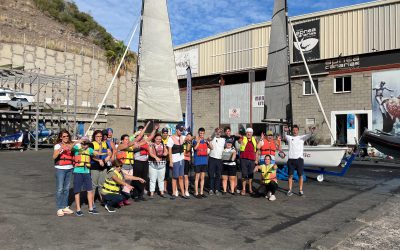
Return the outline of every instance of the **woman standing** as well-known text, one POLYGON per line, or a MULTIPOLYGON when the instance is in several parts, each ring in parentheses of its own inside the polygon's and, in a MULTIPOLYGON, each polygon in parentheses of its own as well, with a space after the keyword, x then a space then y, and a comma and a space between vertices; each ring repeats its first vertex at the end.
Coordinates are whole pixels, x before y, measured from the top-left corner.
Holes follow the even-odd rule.
POLYGON ((165 176, 166 158, 168 154, 167 148, 162 142, 162 138, 161 134, 156 134, 154 139, 154 143, 150 147, 149 165, 150 191, 150 198, 154 198, 155 187, 157 182, 159 188, 161 198, 165 198, 164 191, 164 180, 165 176))
POLYGON ((230 188, 230 194, 234 195, 235 194, 236 182, 236 161, 235 163, 236 157, 236 151, 234 147, 233 146, 233 140, 231 139, 227 139, 226 143, 226 147, 223 152, 222 155, 223 167, 222 174, 222 178, 223 194, 227 194, 227 186, 228 178, 229 176, 230 188))
POLYGON ((69 192, 70 184, 73 168, 73 157, 72 150, 73 144, 71 140, 71 135, 67 130, 63 129, 58 135, 56 143, 54 147, 53 158, 55 163, 56 173, 56 195, 57 215, 60 217, 66 214, 73 214, 73 211, 69 208, 68 203, 69 192))

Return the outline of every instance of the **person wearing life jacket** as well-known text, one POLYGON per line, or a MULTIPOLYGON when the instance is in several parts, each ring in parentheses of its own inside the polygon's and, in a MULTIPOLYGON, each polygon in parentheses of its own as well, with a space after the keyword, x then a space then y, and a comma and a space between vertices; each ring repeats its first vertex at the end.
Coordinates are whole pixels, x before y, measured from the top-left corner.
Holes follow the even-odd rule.
POLYGON ((204 138, 205 133, 205 129, 201 127, 198 130, 198 136, 193 140, 194 160, 195 175, 194 192, 194 196, 197 198, 205 198, 204 191, 204 186, 205 174, 208 168, 208 150, 210 147, 209 141, 204 138), (200 188, 198 187, 200 183, 200 188))
MULTIPOLYGON (((122 164, 122 170, 123 176, 133 176, 134 154, 134 150, 138 148, 147 142, 143 140, 139 144, 139 137, 130 142, 130 138, 128 134, 121 135, 121 144, 118 145, 117 150, 117 155, 116 157, 118 162, 122 164)), ((130 205, 129 199, 131 196, 131 189, 124 186, 121 191, 121 193, 124 197, 123 201, 119 205, 121 206, 126 205, 130 205)), ((130 177, 124 180, 129 182, 130 177)))
POLYGON ((255 166, 254 172, 259 171, 261 171, 262 181, 262 185, 258 190, 258 194, 263 187, 265 191, 261 194, 266 198, 271 201, 272 201, 276 200, 275 193, 278 187, 277 174, 277 165, 271 162, 272 157, 270 155, 266 155, 265 154, 264 159, 265 164, 260 165, 256 167, 255 166))
POLYGON ((191 159, 192 157, 192 135, 189 131, 186 135, 186 140, 183 147, 184 147, 184 165, 185 163, 184 170, 184 182, 185 196, 189 197, 190 196, 189 191, 189 187, 190 183, 189 180, 189 176, 192 165, 191 159))
MULTIPOLYGON (((124 176, 122 170, 122 164, 118 161, 114 161, 114 165, 111 169, 107 171, 106 177, 101 191, 105 205, 105 209, 109 212, 112 213, 116 211, 115 208, 125 199, 120 193, 122 187, 129 189, 133 189, 133 187, 126 181, 130 181, 137 180, 141 182, 146 182, 141 178, 130 176, 124 176)), ((129 135, 128 138, 129 140, 129 135)))
POLYGON ((225 144, 225 148, 222 154, 223 169, 222 170, 222 180, 223 194, 227 194, 228 184, 228 179, 229 177, 230 189, 229 193, 235 196, 235 189, 237 180, 236 175, 236 156, 237 154, 235 149, 233 146, 233 140, 229 138, 229 139, 226 140, 225 144))
MULTIPOLYGON (((168 182, 171 182, 172 170, 169 166, 169 157, 167 157, 166 162, 165 174, 164 183, 164 191, 168 193, 168 182)), ((161 132, 162 138, 162 142, 166 147, 168 142, 169 136, 169 132, 168 128, 163 128, 161 132)))
POLYGON ((169 156, 169 167, 172 168, 173 177, 172 182, 172 193, 171 200, 175 199, 178 195, 177 181, 179 185, 181 193, 181 197, 185 199, 189 199, 189 197, 185 196, 184 189, 183 179, 184 173, 184 152, 183 145, 186 139, 182 134, 185 128, 182 124, 176 124, 176 130, 175 134, 170 137, 167 144, 168 148, 169 156))
MULTIPOLYGON (((105 136, 101 130, 96 130, 93 134, 92 138, 93 150, 98 153, 98 156, 92 157, 91 162, 91 175, 94 194, 94 199, 96 196, 96 192, 98 189, 99 199, 102 203, 101 191, 107 170, 108 162, 110 162, 111 156, 111 151, 104 139, 105 136)), ((94 202, 96 200, 93 200, 93 204, 94 202)))
POLYGON ((55 145, 53 155, 54 163, 56 171, 56 196, 57 216, 61 217, 67 214, 73 214, 73 211, 69 208, 68 204, 69 190, 71 178, 72 177, 73 165, 74 164, 72 150, 73 144, 71 140, 71 135, 67 130, 62 129, 59 134, 55 145))
POLYGON ((99 214, 95 208, 93 203, 94 199, 94 194, 92 184, 91 173, 90 175, 91 162, 90 158, 93 156, 99 156, 100 153, 95 151, 89 147, 90 141, 88 137, 82 137, 72 149, 74 156, 73 185, 75 197, 76 209, 76 216, 83 216, 83 212, 81 211, 80 198, 80 193, 83 188, 87 192, 87 196, 89 208, 89 214, 99 214))
POLYGON ((241 195, 246 195, 246 185, 248 182, 249 188, 249 193, 254 194, 252 189, 252 185, 253 173, 255 166, 257 158, 256 157, 257 147, 257 143, 255 138, 253 135, 253 129, 249 127, 246 130, 246 134, 243 139, 240 145, 240 158, 241 162, 242 180, 242 186, 241 195))
MULTIPOLYGON (((134 159, 133 176, 139 177, 147 181, 149 174, 149 163, 150 145, 151 141, 154 137, 159 125, 157 124, 154 125, 151 134, 147 137, 144 136, 144 131, 146 131, 149 124, 149 122, 142 131, 136 138, 138 139, 138 143, 144 141, 138 149, 134 149, 134 159)), ((134 187, 134 200, 137 202, 142 201, 146 201, 143 194, 147 193, 145 190, 146 187, 145 184, 139 181, 133 181, 132 184, 134 187)))
POLYGON ((281 151, 281 148, 279 142, 278 144, 278 140, 274 140, 273 136, 273 132, 269 130, 268 132, 267 130, 266 139, 263 132, 261 138, 257 145, 257 148, 260 152, 260 162, 259 160, 260 165, 264 164, 264 159, 266 155, 270 155, 271 157, 271 163, 275 164, 275 157, 276 153, 281 151))
POLYGON ((107 144, 110 149, 112 154, 111 158, 111 162, 113 162, 116 158, 117 151, 116 146, 118 142, 116 137, 115 139, 113 136, 113 132, 112 128, 107 128, 106 131, 107 138, 106 139, 107 144))
POLYGON ((166 146, 162 143, 162 139, 161 134, 156 134, 153 140, 153 143, 150 144, 149 159, 149 173, 150 185, 149 189, 150 193, 150 198, 154 198, 154 194, 157 183, 159 190, 161 198, 166 198, 164 194, 164 182, 166 163, 166 159, 168 155, 168 151, 166 146))

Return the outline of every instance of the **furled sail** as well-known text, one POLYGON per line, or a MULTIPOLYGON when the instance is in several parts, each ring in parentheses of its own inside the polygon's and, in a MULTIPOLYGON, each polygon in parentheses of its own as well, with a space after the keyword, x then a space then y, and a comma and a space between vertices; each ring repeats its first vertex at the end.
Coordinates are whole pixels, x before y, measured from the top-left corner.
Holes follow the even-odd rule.
POLYGON ((178 122, 182 122, 182 114, 178 83, 170 29, 170 25, 166 0, 143 0, 142 28, 140 41, 138 83, 138 120, 151 120, 153 119, 163 121, 178 122))
POLYGON ((289 61, 288 38, 287 18, 286 14, 287 6, 286 0, 275 0, 271 27, 269 51, 268 56, 267 75, 265 87, 265 91, 264 122, 289 122, 291 119, 290 90, 289 77, 289 61))

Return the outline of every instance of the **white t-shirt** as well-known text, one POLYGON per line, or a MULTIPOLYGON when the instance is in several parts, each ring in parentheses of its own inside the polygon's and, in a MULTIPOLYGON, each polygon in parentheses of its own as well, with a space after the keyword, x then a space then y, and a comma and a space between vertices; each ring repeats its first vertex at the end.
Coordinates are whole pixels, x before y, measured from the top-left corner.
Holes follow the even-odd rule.
POLYGON ((221 138, 214 137, 212 141, 210 142, 212 145, 213 149, 211 151, 210 149, 209 157, 215 158, 216 159, 220 159, 222 158, 222 154, 224 150, 225 142, 225 138, 221 138))
MULTIPOLYGON (((173 163, 176 162, 182 161, 184 160, 184 156, 183 152, 181 153, 172 154, 172 159, 173 163)), ((175 135, 173 135, 168 138, 167 147, 172 148, 175 143, 174 142, 172 138, 173 137, 177 139, 179 138, 175 135)), ((185 139, 185 136, 181 136, 180 139, 180 141, 181 145, 182 145, 185 139)))
POLYGON ((285 136, 288 144, 289 149, 288 158, 290 159, 294 159, 303 158, 304 148, 304 142, 310 138, 311 136, 311 134, 305 134, 307 135, 297 136, 293 136, 287 135, 285 136))
MULTIPOLYGON (((59 165, 55 165, 55 168, 65 170, 72 169, 73 167, 72 163, 71 165, 65 165, 61 166, 59 165)), ((62 147, 61 146, 60 144, 56 144, 54 147, 54 151, 58 150, 62 147)))

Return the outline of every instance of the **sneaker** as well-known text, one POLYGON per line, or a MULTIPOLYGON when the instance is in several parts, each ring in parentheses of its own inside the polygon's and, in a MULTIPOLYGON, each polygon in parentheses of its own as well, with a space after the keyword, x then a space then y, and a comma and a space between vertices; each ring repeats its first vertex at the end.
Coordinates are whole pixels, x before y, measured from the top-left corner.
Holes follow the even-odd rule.
POLYGON ((164 195, 166 194, 160 194, 159 196, 162 198, 168 198, 164 195))
POLYGON ((68 207, 65 208, 61 210, 65 213, 63 214, 73 214, 74 213, 73 210, 72 210, 68 207))
POLYGON ((81 211, 76 211, 75 214, 79 217, 83 216, 83 212, 81 211))
POLYGON ((221 193, 219 191, 215 191, 215 195, 219 196, 221 193))
POLYGON ((241 190, 237 189, 236 192, 238 194, 242 193, 241 192, 241 190))
POLYGON ((288 190, 287 195, 288 197, 289 195, 289 197, 293 195, 292 191, 290 190, 288 190))
POLYGON ((185 196, 187 197, 191 197, 190 196, 189 192, 185 192, 185 196))
POLYGON ((58 211, 57 209, 57 216, 60 217, 64 216, 64 212, 63 209, 59 209, 58 211))
POLYGON ((170 200, 175 200, 177 196, 178 197, 179 196, 171 195, 170 200))
POLYGON ((203 198, 204 198, 208 197, 204 194, 201 194, 199 195, 203 198))
POLYGON ((299 191, 299 195, 302 196, 304 196, 304 192, 303 191, 299 191))
POLYGON ((123 204, 126 205, 131 205, 131 202, 128 200, 123 200, 123 204))
POLYGON ((210 196, 214 195, 214 191, 212 190, 210 190, 209 193, 210 196))
POLYGON ((182 195, 181 198, 184 199, 191 199, 189 197, 182 195))
POLYGON ((270 201, 275 201, 276 199, 275 195, 271 195, 269 198, 270 201))
POLYGON ((204 198, 199 194, 197 194, 196 196, 195 194, 195 198, 200 199, 204 198))
POLYGON ((99 213, 94 207, 93 209, 88 211, 88 213, 94 215, 98 215, 99 213))
POLYGON ((142 201, 147 201, 147 199, 142 196, 143 197, 139 197, 139 200, 142 201))
POLYGON ((112 213, 117 212, 114 210, 116 209, 110 206, 106 205, 105 204, 105 208, 108 212, 112 213))
POLYGON ((267 192, 266 198, 270 199, 269 198, 271 197, 272 193, 271 192, 267 192))

